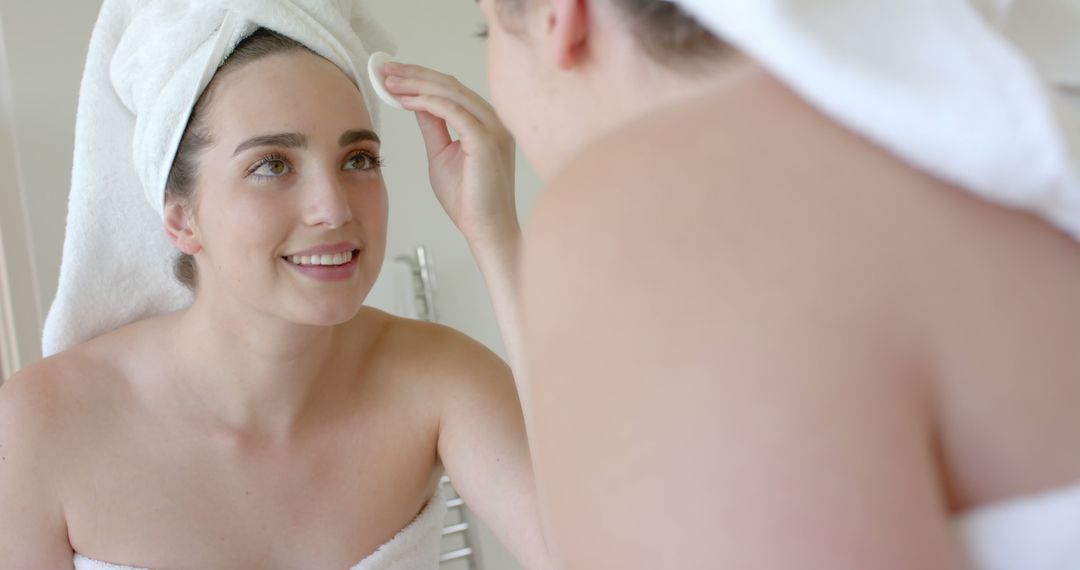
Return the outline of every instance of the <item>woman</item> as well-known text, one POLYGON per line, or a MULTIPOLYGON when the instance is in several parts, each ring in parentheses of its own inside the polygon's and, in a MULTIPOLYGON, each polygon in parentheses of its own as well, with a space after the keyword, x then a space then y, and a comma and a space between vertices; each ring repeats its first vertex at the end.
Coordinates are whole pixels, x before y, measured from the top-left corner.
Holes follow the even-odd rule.
MULTIPOLYGON (((176 272, 195 292, 191 307, 122 326, 25 369, 0 389, 0 519, 11 521, 0 535, 0 566, 7 568, 73 568, 117 568, 112 563, 151 568, 436 568, 441 527, 439 481, 444 467, 470 505, 527 568, 548 566, 535 515, 535 498, 523 424, 509 368, 481 345, 447 328, 399 318, 362 306, 382 263, 386 237, 387 195, 380 169, 379 142, 363 95, 345 70, 284 35, 260 29, 237 45, 196 102, 171 166, 163 207, 166 233, 181 255, 176 272)), ((480 133, 492 155, 508 152, 505 131, 480 133)), ((494 183, 488 171, 459 179, 464 188, 494 183)))
MULTIPOLYGON (((463 194, 449 211, 471 242, 494 292, 505 334, 528 374, 519 378, 549 540, 566 569, 739 568, 1080 568, 1080 351, 1080 246, 1079 218, 1063 215, 1076 192, 1039 204, 1024 195, 983 201, 1001 180, 1035 175, 1061 148, 1032 154, 1027 168, 1003 168, 988 160, 972 173, 958 172, 982 148, 999 149, 1000 163, 1012 163, 1032 125, 1008 118, 1031 115, 1032 107, 992 107, 1012 89, 1026 89, 1032 64, 968 101, 982 115, 934 114, 951 90, 949 59, 988 53, 1010 63, 1019 47, 1002 48, 968 2, 932 3, 663 2, 658 0, 478 0, 489 26, 489 77, 496 110, 548 183, 523 246, 505 195, 463 194), (850 99, 856 88, 882 77, 883 86, 930 102, 906 125, 902 98, 850 99), (911 64, 908 77, 888 76, 893 69, 831 65, 863 61, 911 64), (944 134, 910 150, 901 137, 935 130, 944 134), (1002 139, 984 138, 994 121, 1006 121, 1002 139), (881 117, 894 131, 872 129, 867 118, 881 117), (820 94, 832 86, 843 86, 834 99, 820 94), (958 34, 932 35, 952 24, 958 34), (767 24, 791 36, 766 34, 767 24), (675 5, 696 9, 697 20, 675 5)), ((471 124, 466 109, 478 103, 445 76, 400 63, 386 66, 387 85, 410 109, 438 115, 460 130, 471 124)), ((447 141, 443 130, 420 115, 433 157, 447 141)))

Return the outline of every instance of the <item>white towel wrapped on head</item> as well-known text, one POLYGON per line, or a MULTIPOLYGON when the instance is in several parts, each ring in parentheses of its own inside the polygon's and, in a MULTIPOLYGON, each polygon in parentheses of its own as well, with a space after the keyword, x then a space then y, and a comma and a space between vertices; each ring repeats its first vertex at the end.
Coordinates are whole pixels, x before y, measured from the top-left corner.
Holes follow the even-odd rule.
POLYGON ((193 297, 172 275, 172 264, 177 252, 167 239, 161 217, 168 174, 192 108, 222 62, 241 40, 262 26, 292 39, 339 66, 362 90, 373 120, 378 108, 365 70, 369 54, 379 49, 390 49, 383 33, 365 16, 357 0, 105 0, 94 30, 80 91, 71 192, 59 287, 44 327, 43 354, 48 356, 138 319, 186 307, 193 297))

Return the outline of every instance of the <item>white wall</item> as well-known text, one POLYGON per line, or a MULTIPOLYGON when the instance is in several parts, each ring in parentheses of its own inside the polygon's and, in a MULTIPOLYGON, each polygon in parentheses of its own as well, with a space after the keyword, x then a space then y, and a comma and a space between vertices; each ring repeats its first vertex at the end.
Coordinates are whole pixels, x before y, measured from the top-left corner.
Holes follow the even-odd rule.
MULTIPOLYGON (((15 307, 22 307, 26 324, 19 331, 20 350, 25 363, 38 357, 40 322, 53 297, 58 277, 69 184, 78 88, 89 38, 101 0, 81 0, 61 3, 30 0, 0 0, 0 37, 6 46, 10 82, 5 81, 0 65, 0 199, 0 228, 19 237, 8 241, 7 253, 30 250, 36 265, 35 275, 25 275, 15 293, 15 307), (18 222, 8 223, 18 186, 15 173, 21 177, 28 231, 18 222), (9 89, 14 115, 3 115, 4 90, 9 89), (11 134, 5 143, 4 131, 11 134)), ((382 133, 391 208, 388 255, 409 252, 418 244, 427 244, 435 262, 441 321, 460 329, 505 356, 486 291, 466 245, 430 191, 422 142, 413 116, 384 108, 382 133)), ((473 36, 482 20, 473 0, 368 0, 373 15, 387 27, 398 46, 399 58, 451 73, 487 97, 483 43, 473 36)), ((485 529, 480 543, 486 570, 511 570, 518 567, 485 529)), ((530 210, 541 183, 529 167, 519 160, 519 209, 523 215, 530 210)), ((31 266, 25 258, 21 266, 31 266)))
POLYGON ((41 325, 35 267, 28 227, 25 188, 16 132, 16 117, 14 93, 8 61, 11 53, 3 29, 9 23, 0 18, 0 296, 0 318, 0 342, 4 343, 3 349, 5 374, 10 374, 22 364, 37 359, 39 352, 36 337, 41 325))
MULTIPOLYGON (((17 299, 17 304, 32 303, 39 315, 44 313, 54 293, 58 277, 71 164, 77 95, 87 44, 100 2, 96 0, 58 3, 27 0, 0 0, 0 14, 7 54, 15 116, 14 124, 18 159, 29 222, 28 240, 32 247, 36 266, 36 295, 34 299, 17 299)), ((20 351, 33 358, 39 356, 38 338, 19 338, 20 351)))

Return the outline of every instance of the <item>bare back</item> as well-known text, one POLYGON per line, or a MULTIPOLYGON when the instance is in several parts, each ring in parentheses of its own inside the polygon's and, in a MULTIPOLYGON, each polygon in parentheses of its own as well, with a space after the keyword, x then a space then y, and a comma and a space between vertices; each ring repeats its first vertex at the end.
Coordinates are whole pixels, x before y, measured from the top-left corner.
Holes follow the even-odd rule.
POLYGON ((679 563, 741 567, 845 567, 934 568, 963 563, 948 518, 971 508, 1080 481, 1080 351, 1080 246, 1037 218, 988 203, 914 170, 815 112, 777 82, 762 75, 623 128, 594 146, 565 171, 539 205, 526 255, 526 336, 545 340, 530 354, 536 417, 559 417, 541 424, 534 439, 538 478, 551 497, 552 523, 575 566, 665 563, 660 546, 704 557, 679 563), (570 326, 589 343, 587 352, 557 334, 570 326), (778 549, 776 536, 797 536, 801 539, 778 549))

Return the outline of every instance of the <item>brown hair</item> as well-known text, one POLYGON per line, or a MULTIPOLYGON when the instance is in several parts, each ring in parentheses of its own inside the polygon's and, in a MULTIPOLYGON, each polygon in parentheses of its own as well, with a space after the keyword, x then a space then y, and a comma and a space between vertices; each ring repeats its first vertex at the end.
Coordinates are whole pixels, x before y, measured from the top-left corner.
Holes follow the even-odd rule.
MULTIPOLYGON (((206 119, 206 110, 221 78, 247 64, 274 54, 307 48, 294 40, 264 28, 259 28, 253 34, 242 40, 217 71, 193 108, 170 170, 166 185, 166 196, 183 204, 186 208, 193 209, 196 204, 195 185, 198 174, 198 160, 201 154, 211 143, 211 135, 206 119)), ((176 278, 188 288, 194 290, 197 283, 197 269, 194 257, 181 252, 174 261, 173 271, 176 278)))
MULTIPOLYGON (((662 0, 608 0, 621 12, 644 51, 657 62, 674 68, 693 70, 700 64, 709 63, 731 51, 728 45, 675 3, 662 0)), ((499 0, 500 4, 515 13, 519 12, 528 0, 499 0)))

